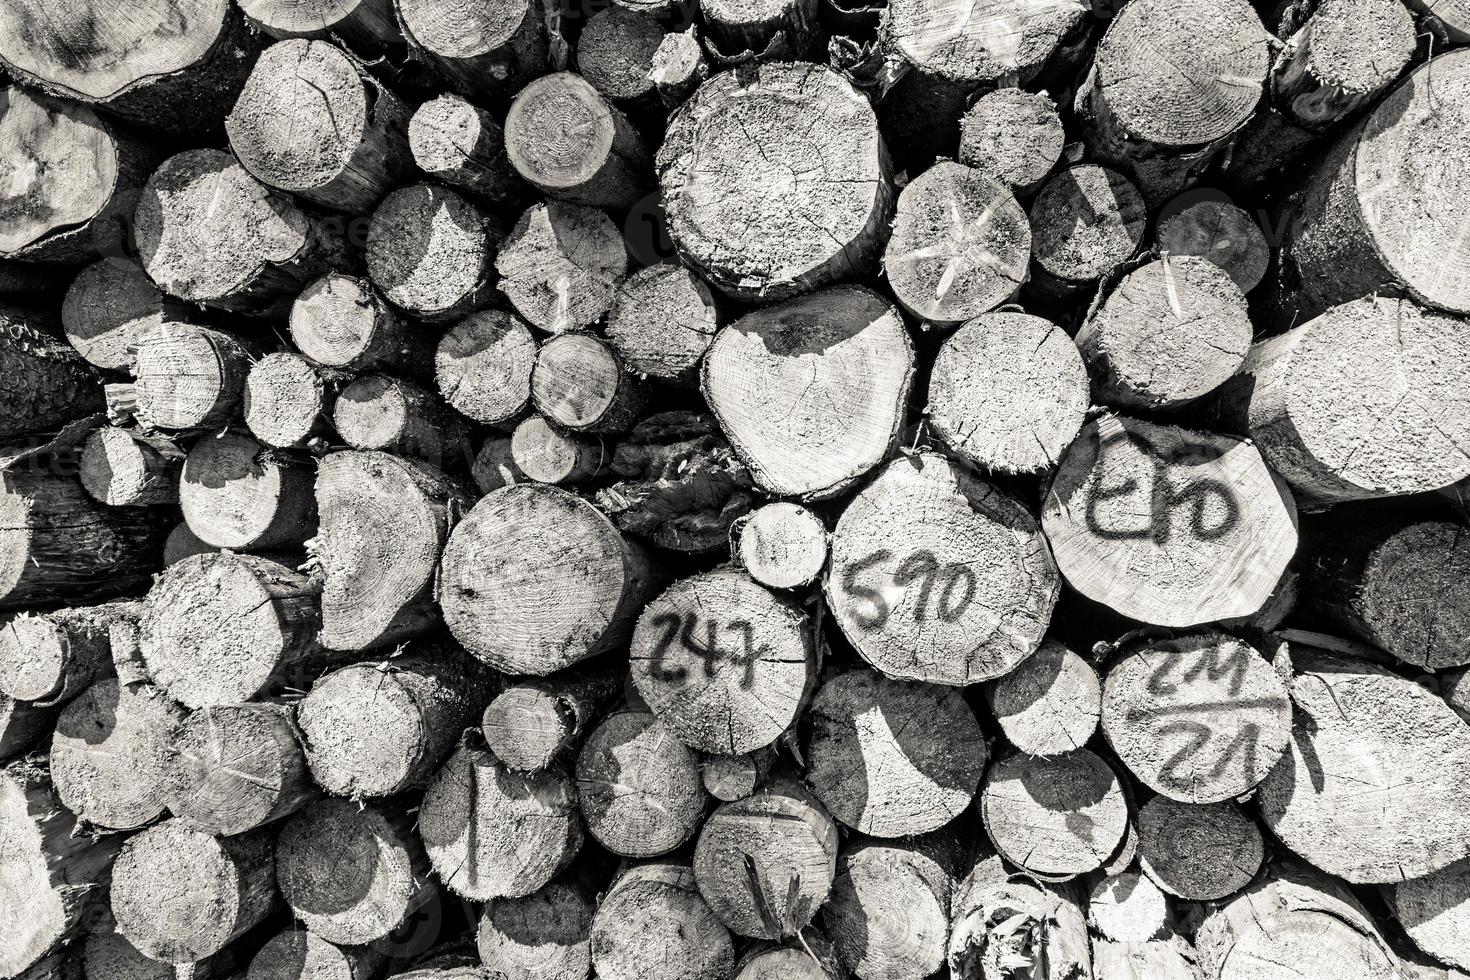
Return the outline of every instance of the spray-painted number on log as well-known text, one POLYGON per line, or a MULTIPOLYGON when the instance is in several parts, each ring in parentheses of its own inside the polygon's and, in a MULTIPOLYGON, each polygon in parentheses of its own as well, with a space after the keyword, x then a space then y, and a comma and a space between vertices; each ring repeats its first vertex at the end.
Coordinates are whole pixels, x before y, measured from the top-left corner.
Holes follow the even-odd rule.
MULTIPOLYGON (((913 615, 915 622, 924 623, 933 617, 945 623, 959 620, 974 599, 977 588, 976 574, 965 564, 943 565, 931 550, 923 549, 911 554, 900 563, 892 576, 891 583, 904 589, 917 585, 919 592, 913 615)), ((843 587, 848 594, 871 605, 871 612, 858 614, 858 624, 865 630, 882 629, 892 612, 884 590, 860 582, 865 573, 894 557, 888 549, 880 549, 849 566, 843 577, 843 587)))
POLYGON ((762 657, 765 648, 756 648, 754 629, 750 621, 736 620, 724 623, 711 619, 704 619, 704 636, 700 638, 696 631, 701 619, 698 613, 691 612, 686 614, 662 613, 653 618, 652 625, 663 630, 651 654, 654 675, 661 680, 677 683, 689 680, 689 668, 678 664, 670 664, 670 650, 677 638, 683 647, 702 661, 704 678, 713 679, 716 675, 720 661, 735 665, 742 670, 740 685, 747 690, 754 686, 754 666, 762 657), (739 634, 739 645, 733 649, 720 647, 720 632, 739 634))
POLYGON ((1125 431, 1109 437, 1100 444, 1096 472, 1104 473, 1108 448, 1120 442, 1131 441, 1153 465, 1152 485, 1149 489, 1148 519, 1140 526, 1122 527, 1106 526, 1097 513, 1103 503, 1133 496, 1140 488, 1138 478, 1131 476, 1111 486, 1103 486, 1101 479, 1086 500, 1085 518, 1089 531, 1101 538, 1112 540, 1134 540, 1151 538, 1156 545, 1168 544, 1173 533, 1174 513, 1179 507, 1188 507, 1190 532, 1201 541, 1216 540, 1231 531, 1239 521, 1240 507, 1231 488, 1220 479, 1196 478, 1176 489, 1170 478, 1170 471, 1183 454, 1173 459, 1164 459, 1159 450, 1134 432, 1125 431))

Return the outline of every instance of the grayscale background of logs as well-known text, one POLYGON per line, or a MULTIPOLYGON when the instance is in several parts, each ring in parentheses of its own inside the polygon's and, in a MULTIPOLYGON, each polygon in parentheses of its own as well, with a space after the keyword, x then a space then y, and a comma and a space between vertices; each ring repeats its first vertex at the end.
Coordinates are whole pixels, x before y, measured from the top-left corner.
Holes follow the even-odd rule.
POLYGON ((1467 0, 0 0, 0 977, 30 980, 1399 980, 1470 979, 1470 48, 1467 0))

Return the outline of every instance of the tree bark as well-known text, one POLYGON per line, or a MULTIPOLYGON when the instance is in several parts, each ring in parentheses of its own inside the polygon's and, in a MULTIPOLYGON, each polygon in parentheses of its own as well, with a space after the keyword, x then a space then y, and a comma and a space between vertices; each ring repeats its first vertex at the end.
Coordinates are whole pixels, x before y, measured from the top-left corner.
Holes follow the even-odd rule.
POLYGON ((161 156, 139 136, 97 114, 89 107, 16 86, 0 89, 0 140, 9 148, 16 173, 27 176, 10 182, 0 193, 0 259, 58 263, 76 263, 119 251, 127 238, 126 227, 140 188, 161 156))
POLYGON ((355 372, 377 367, 387 367, 413 374, 421 373, 432 353, 424 337, 389 306, 368 280, 333 271, 309 284, 293 305, 289 320, 292 343, 309 359, 322 366, 355 372))
POLYGON ((447 761, 427 788, 418 814, 418 830, 435 871, 449 891, 474 901, 527 897, 547 885, 578 856, 585 836, 577 804, 577 789, 565 772, 556 767, 528 774, 511 771, 487 750, 463 744, 447 761))
POLYGON ((283 315, 303 286, 324 272, 346 262, 346 245, 340 229, 326 219, 299 209, 288 195, 270 189, 250 175, 233 155, 218 149, 187 150, 166 160, 147 181, 138 204, 132 229, 145 271, 164 292, 183 300, 243 315, 266 318, 283 315))
POLYGON ((148 825, 163 815, 168 801, 168 788, 175 772, 174 737, 188 711, 151 684, 122 683, 114 677, 98 680, 60 714, 51 746, 50 769, 57 796, 66 807, 89 825, 116 831, 134 830, 148 825))
POLYGON ((471 98, 505 99, 548 69, 548 33, 539 6, 531 0, 495 0, 491 2, 447 6, 435 0, 394 0, 399 22, 412 51, 434 69, 457 92, 471 98))
POLYGON ((1038 648, 1060 591, 1060 578, 1036 521, 1015 499, 937 454, 926 453, 892 462, 858 494, 839 519, 832 537, 832 554, 824 591, 834 619, 864 660, 891 677, 957 686, 993 679, 1011 671, 1038 648))
POLYGON ((438 389, 450 406, 474 421, 502 429, 512 428, 530 410, 532 373, 536 358, 537 343, 526 322, 514 314, 503 310, 491 309, 472 314, 452 326, 439 341, 434 363, 438 389))
POLYGON ((1463 447, 1470 432, 1470 345, 1459 320, 1423 310, 1410 301, 1367 296, 1329 310, 1309 322, 1253 345, 1236 381, 1221 390, 1222 413, 1240 431, 1248 432, 1276 471, 1307 497, 1327 503, 1419 492, 1446 486, 1470 474, 1470 456, 1463 447))
POLYGON ((43 613, 21 612, 0 629, 0 691, 12 698, 45 707, 65 702, 79 695, 95 681, 114 673, 111 644, 112 625, 120 619, 135 622, 142 608, 135 602, 121 602, 92 606, 84 606, 43 613))
POLYGON ((362 946, 388 936, 409 920, 409 916, 435 900, 436 890, 428 860, 414 827, 414 816, 398 803, 365 803, 328 797, 293 816, 282 828, 274 852, 279 889, 295 917, 313 934, 339 945, 362 946))
POLYGON ((500 761, 512 769, 523 772, 535 772, 549 767, 561 755, 579 742, 592 725, 595 717, 622 691, 623 679, 619 673, 604 668, 515 683, 502 690, 484 710, 482 728, 487 745, 500 761))
POLYGON ((1271 249, 1256 219, 1245 211, 1227 201, 1207 198, 1174 210, 1168 206, 1157 221, 1156 248, 1165 257, 1197 256, 1208 260, 1225 271, 1243 294, 1252 292, 1265 275, 1271 262, 1271 249))
POLYGON ((420 459, 441 467, 453 464, 468 451, 465 432, 457 417, 437 395, 409 380, 386 374, 363 374, 343 388, 336 400, 333 415, 334 427, 343 441, 357 450, 379 451, 420 459))
POLYGON ((231 431, 217 436, 205 435, 192 446, 184 464, 178 494, 180 509, 192 532, 204 542, 222 548, 262 550, 301 544, 317 530, 317 507, 312 492, 313 470, 284 455, 276 454, 248 435, 231 431))
POLYGON ((576 776, 588 833, 607 850, 629 858, 646 858, 666 854, 681 847, 692 838, 705 816, 707 803, 697 756, 648 711, 629 707, 612 711, 590 732, 577 757, 576 776))
POLYGON ((1031 206, 1033 271, 1037 274, 1032 289, 1068 300, 1092 291, 1101 278, 1126 262, 1139 248, 1147 226, 1148 211, 1136 186, 1119 172, 1094 164, 1079 164, 1056 173, 1042 187, 1031 206))
POLYGON ((177 327, 170 326, 139 339, 132 367, 137 401, 136 420, 145 427, 175 430, 194 429, 218 429, 228 424, 236 415, 253 361, 254 352, 233 335, 209 328, 182 324, 177 327))
POLYGON ((154 681, 189 708, 244 702, 287 686, 299 689, 305 685, 300 673, 323 660, 317 641, 319 588, 300 572, 261 556, 225 552, 191 557, 166 569, 149 592, 140 624, 140 647, 154 681))
POLYGON ((235 9, 209 0, 170 0, 141 17, 133 5, 114 1, 101 5, 75 0, 54 3, 31 0, 7 9, 0 20, 0 65, 22 80, 52 94, 90 104, 140 125, 176 134, 199 133, 221 120, 249 73, 259 44, 235 9))
POLYGON ((775 502, 760 507, 738 522, 738 560, 747 573, 758 583, 772 589, 802 589, 812 584, 826 565, 829 533, 821 518, 807 508, 787 502, 775 502))
POLYGON ((308 769, 300 730, 296 726, 293 708, 283 703, 260 703, 204 707, 192 713, 177 733, 172 778, 167 788, 169 811, 194 827, 218 836, 238 835, 289 816, 318 799, 321 795, 308 769))
POLYGON ((243 166, 261 182, 327 209, 356 214, 367 210, 407 176, 413 162, 408 139, 410 111, 403 101, 344 52, 327 41, 293 39, 276 42, 263 52, 225 124, 231 148, 243 166))
POLYGON ((124 593, 145 584, 158 567, 163 535, 156 513, 144 508, 108 508, 90 499, 77 479, 41 472, 10 470, 0 475, 0 610, 100 599, 124 593))
POLYGON ((1241 895, 1208 913, 1195 935, 1195 944, 1206 976, 1220 980, 1252 980, 1263 975, 1261 963, 1287 963, 1305 975, 1326 975, 1321 972, 1347 971, 1364 980, 1387 980, 1400 975, 1398 960, 1362 905, 1339 883, 1315 871, 1285 865, 1241 895))
POLYGON ((1179 255, 1150 262, 1127 274, 1081 327, 1075 341, 1090 369, 1098 400, 1120 407, 1147 410, 1175 408, 1211 392, 1231 378, 1244 362, 1254 335, 1244 295, 1225 270, 1202 258, 1179 255))
POLYGON ((990 856, 979 862, 955 892, 952 902, 951 929, 947 958, 953 980, 1012 980, 1017 965, 1045 963, 1049 980, 1084 980, 1093 976, 1086 922, 1075 891, 1067 886, 1048 886, 1022 874, 1011 874, 997 856, 990 856))
POLYGON ((1040 187, 1062 156, 1065 140, 1062 122, 1055 103, 1046 93, 1032 93, 1019 88, 1000 88, 981 96, 965 114, 961 122, 958 161, 1008 186, 1019 196, 1027 195, 1040 187))
POLYGON ((674 114, 656 161, 671 236, 684 261, 719 290, 745 301, 775 301, 872 271, 882 247, 893 202, 890 162, 870 103, 837 73, 822 65, 773 63, 715 76, 674 114))
POLYGON ((473 198, 500 209, 514 209, 523 206, 531 190, 522 180, 512 165, 507 154, 503 129, 493 116, 457 95, 443 94, 422 104, 413 114, 408 127, 409 146, 415 163, 423 172, 473 198))
POLYGON ((439 619, 433 596, 436 563, 456 523, 473 501, 468 492, 431 465, 378 452, 342 451, 329 454, 318 468, 316 494, 322 527, 314 549, 323 574, 321 643, 333 650, 366 650, 389 646, 430 629, 439 619))
POLYGON ((603 980, 721 980, 733 974, 734 948, 729 932, 712 911, 696 887, 694 871, 686 864, 653 863, 633 866, 622 873, 604 897, 592 919, 591 958, 596 975, 603 980))
POLYGON ((46 736, 52 733, 58 712, 55 707, 41 707, 0 695, 0 761, 6 761, 26 753, 33 748, 46 736))
POLYGON ((240 6, 247 18, 271 36, 282 39, 300 37, 324 39, 335 36, 357 49, 375 52, 390 44, 402 43, 402 36, 394 16, 391 0, 240 0, 240 6))
POLYGON ((1181 803, 1159 795, 1148 801, 1139 811, 1139 861, 1141 869, 1166 893, 1191 901, 1219 901, 1248 886, 1259 872, 1264 858, 1264 843, 1258 825, 1232 801, 1204 804, 1181 803))
POLYGON ((1444 32, 1449 39, 1461 43, 1470 40, 1470 5, 1464 0, 1408 0, 1407 5, 1410 9, 1424 18, 1426 26, 1434 25, 1444 32))
POLYGON ((66 344, 52 336, 43 317, 17 307, 0 304, 0 372, 7 380, 4 392, 0 394, 0 439, 60 429, 64 424, 102 410, 100 378, 95 369, 66 344))
POLYGON ((76 833, 76 817, 58 801, 46 771, 30 762, 19 762, 0 770, 0 842, 6 855, 7 882, 21 898, 0 905, 0 972, 17 977, 82 930, 99 901, 104 901, 114 861, 123 839, 118 836, 90 837, 76 833))
POLYGON ((1024 473, 1050 470, 1080 430, 1090 403, 1088 375, 1074 341, 1060 328, 1044 318, 1018 312, 994 312, 974 318, 946 339, 934 361, 929 380, 927 412, 935 432, 948 447, 961 456, 992 471, 1024 473))
POLYGON ((1470 781, 1470 729, 1442 699, 1421 687, 1366 662, 1294 649, 1292 695, 1296 708, 1291 750, 1260 785, 1256 799, 1265 824, 1283 844, 1321 869, 1353 883, 1384 883, 1422 877, 1470 855, 1470 781))
POLYGON ((563 70, 537 79, 522 90, 510 107, 505 124, 505 149, 512 166, 523 179, 549 196, 574 204, 627 210, 649 190, 649 152, 643 138, 622 112, 607 102, 588 80, 563 70))
POLYGON ((1063 457, 1044 504, 1041 521, 1061 572, 1080 593, 1134 619, 1163 626, 1183 627, 1254 613, 1269 600, 1296 548, 1296 508, 1291 495, 1268 469, 1255 445, 1234 438, 1106 414, 1087 424, 1063 457))
POLYGON ((568 880, 554 882, 524 898, 494 898, 485 904, 477 929, 477 948, 481 962, 489 972, 533 980, 588 980, 591 968, 591 929, 596 903, 579 882, 568 880))
POLYGON ((102 426, 87 437, 81 456, 79 477, 84 489, 98 502, 114 507, 136 507, 173 504, 178 501, 180 479, 186 455, 169 437, 131 427, 102 426))
POLYGON ((269 834, 263 831, 218 839, 173 818, 129 838, 118 855, 112 878, 111 901, 119 932, 148 957, 178 964, 187 964, 209 957, 271 915, 280 905, 269 834))
POLYGON ((1413 665, 1433 671, 1470 663, 1470 653, 1460 643, 1470 609, 1462 593, 1470 557, 1470 539, 1462 545, 1463 526, 1446 522, 1417 522, 1376 512, 1347 511, 1339 518, 1313 526, 1305 541, 1304 583, 1305 605, 1318 616, 1413 665))
POLYGON ((702 827, 694 852, 693 867, 701 894, 719 920, 736 935, 772 940, 792 938, 808 925, 828 895, 837 871, 838 827, 821 803, 795 778, 775 775, 751 797, 718 806, 702 827))
POLYGON ((599 322, 612 307, 617 286, 628 270, 628 254, 617 225, 604 210, 558 201, 535 204, 521 214, 495 261, 501 280, 501 289, 518 313, 537 329, 552 333, 588 328, 599 322))
POLYGON ((455 529, 443 553, 438 584, 438 600, 448 627, 465 649, 494 668, 509 673, 545 676, 627 641, 639 611, 660 582, 643 548, 625 539, 610 521, 590 504, 560 489, 536 484, 514 484, 487 494, 455 529), (529 607, 543 611, 536 618, 524 615, 529 607))
POLYGON ((799 60, 817 48, 821 39, 817 0, 760 0, 756 3, 737 0, 707 0, 700 7, 701 23, 706 42, 725 59, 736 62, 758 57, 792 61, 799 60))
POLYGON ((1147 197, 1164 198, 1181 189, 1223 143, 1247 123, 1260 101, 1270 67, 1272 39, 1248 1, 1238 0, 1217 3, 1194 0, 1184 4, 1150 0, 1124 7, 1114 18, 1096 52, 1094 65, 1078 99, 1090 126, 1089 144, 1100 157, 1133 169, 1147 197))
POLYGON ((1286 249, 1301 287, 1297 301, 1308 315, 1375 293, 1406 295, 1427 305, 1458 314, 1470 313, 1470 289, 1460 271, 1470 266, 1468 247, 1455 238, 1454 218, 1467 190, 1460 178, 1452 134, 1464 130, 1462 93, 1470 86, 1470 52, 1451 51, 1417 67, 1382 100, 1367 117, 1341 137, 1311 175, 1294 204, 1286 249))
POLYGON ((988 837, 1002 857, 1043 880, 1063 881, 1099 868, 1123 842, 1129 820, 1129 804, 1117 774, 1105 760, 1085 748, 1050 758, 1019 753, 995 762, 987 773, 980 799, 980 812, 988 837))
POLYGON ((984 692, 985 701, 1011 744, 1024 753, 1041 756, 1055 756, 1083 747, 1097 730, 1102 710, 1101 685, 1096 671, 1087 661, 1055 640, 1047 640, 1012 672, 986 685, 984 692))
POLYGON ((291 928, 275 934, 254 956, 246 973, 238 980, 373 980, 381 974, 386 965, 384 954, 368 946, 339 946, 305 929, 291 928))
POLYGON ((842 964, 858 978, 883 977, 892 980, 924 980, 944 967, 950 928, 951 899, 964 858, 957 838, 941 834, 897 843, 856 840, 849 843, 838 861, 836 882, 822 912, 823 923, 842 964))
POLYGON ((818 665, 808 620, 795 603, 774 594, 735 569, 722 568, 679 581, 647 605, 633 634, 629 653, 632 679, 644 701, 681 742, 701 751, 737 755, 770 745, 794 723, 813 685, 818 665))
POLYGON ((1032 247, 1030 223, 1007 185, 963 164, 941 161, 908 183, 900 194, 883 261, 887 282, 901 305, 913 316, 935 327, 953 326, 988 312, 1014 296, 1026 278, 1032 247))
POLYGON ((703 395, 734 449, 761 488, 773 495, 820 499, 842 494, 891 453, 903 423, 914 366, 912 343, 897 310, 878 294, 860 286, 840 286, 778 305, 759 308, 719 332, 704 359, 701 383, 703 395))
POLYGON ((697 385, 699 364, 719 327, 719 314, 713 294, 703 281, 676 262, 661 262, 633 273, 616 287, 605 330, 606 338, 626 366, 631 370, 656 381, 683 386, 697 385))
POLYGON ((715 422, 707 414, 670 410, 645 417, 611 449, 608 468, 618 481, 597 492, 596 501, 620 529, 670 551, 701 554, 722 551, 729 546, 732 527, 757 500, 749 472, 737 458, 715 422))
POLYGON ((971 803, 984 771, 988 752, 974 713, 957 691, 933 685, 890 680, 870 670, 859 669, 840 674, 822 685, 812 702, 809 734, 804 751, 809 786, 838 821, 862 833, 881 838, 905 837, 936 830, 960 815, 971 803))
POLYGON ((366 263, 370 280, 389 301, 416 319, 434 323, 450 322, 488 304, 495 283, 494 258, 505 233, 502 222, 452 190, 427 183, 402 186, 384 198, 372 215, 367 238, 366 263))
POLYGON ((1102 728, 1111 748, 1144 785, 1172 799, 1192 803, 1215 803, 1244 795, 1261 782, 1281 758, 1290 741, 1291 701, 1280 677, 1255 648, 1226 634, 1208 631, 1167 638, 1140 640, 1122 648, 1122 656, 1108 670, 1103 689, 1102 728))
POLYGON ((316 782, 331 794, 356 798, 383 797, 425 786, 466 729, 479 717, 490 697, 490 681, 483 671, 451 648, 430 649, 382 662, 368 661, 345 666, 318 679, 300 705, 297 720, 305 739, 307 761, 316 782), (372 711, 364 712, 363 704, 372 704, 372 711))
POLYGON ((243 393, 242 406, 244 421, 252 434, 268 448, 301 448, 309 441, 325 437, 338 386, 335 381, 330 382, 309 360, 295 353, 283 351, 266 355, 251 367, 243 393))

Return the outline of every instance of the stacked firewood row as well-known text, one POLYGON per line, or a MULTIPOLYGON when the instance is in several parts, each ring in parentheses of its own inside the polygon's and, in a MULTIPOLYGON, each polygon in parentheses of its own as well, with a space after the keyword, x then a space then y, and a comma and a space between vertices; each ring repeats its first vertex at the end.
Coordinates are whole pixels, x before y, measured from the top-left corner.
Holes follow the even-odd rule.
POLYGON ((924 980, 1227 980, 1470 976, 1470 234, 1470 6, 1460 0, 1098 0, 1092 4, 910 0, 478 0, 0 0, 0 632, 0 977, 30 980, 924 980))

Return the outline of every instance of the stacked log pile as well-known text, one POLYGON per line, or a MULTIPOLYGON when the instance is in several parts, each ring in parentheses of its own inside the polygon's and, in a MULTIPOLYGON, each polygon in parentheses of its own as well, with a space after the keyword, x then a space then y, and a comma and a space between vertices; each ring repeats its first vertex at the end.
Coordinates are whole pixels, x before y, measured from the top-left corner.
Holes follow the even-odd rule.
POLYGON ((0 0, 0 980, 1265 980, 1307 978, 1470 980, 1470 51, 1466 0, 963 0, 0 0))

